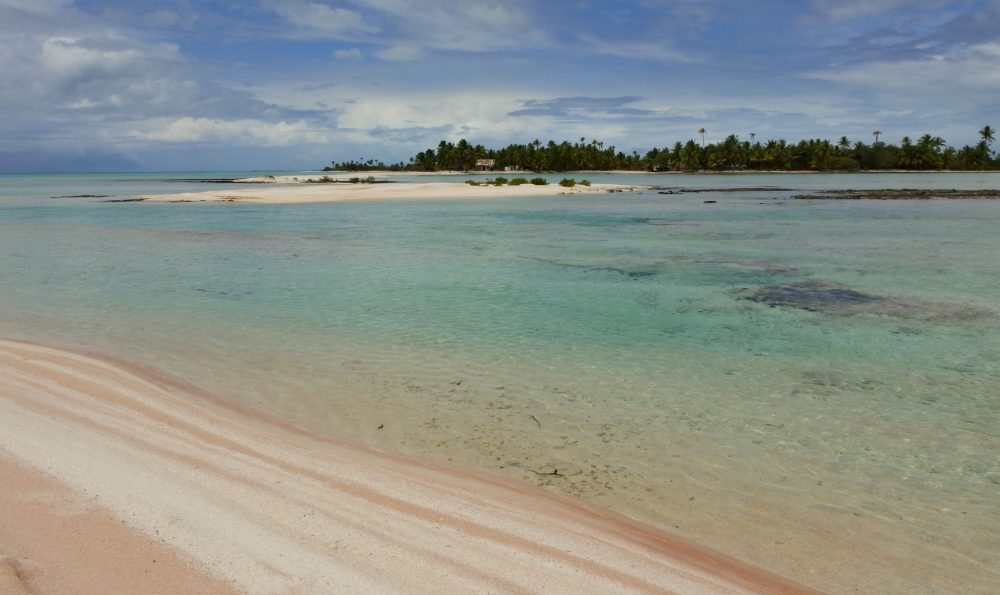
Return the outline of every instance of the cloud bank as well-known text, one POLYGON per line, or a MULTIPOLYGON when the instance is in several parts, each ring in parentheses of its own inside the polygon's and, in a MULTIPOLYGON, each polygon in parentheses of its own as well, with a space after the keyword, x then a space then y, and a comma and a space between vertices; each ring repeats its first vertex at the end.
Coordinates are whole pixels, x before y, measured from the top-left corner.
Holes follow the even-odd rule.
POLYGON ((826 0, 747 3, 730 0, 635 0, 612 3, 421 0, 264 0, 236 5, 216 1, 164 0, 151 9, 147 4, 114 0, 0 0, 0 140, 0 170, 83 168, 182 169, 213 165, 230 168, 309 167, 365 155, 399 160, 444 138, 488 144, 597 137, 628 151, 693 139, 704 126, 711 141, 732 133, 758 137, 868 139, 876 127, 889 139, 932 132, 954 144, 972 143, 983 124, 1000 125, 1000 0, 826 0))

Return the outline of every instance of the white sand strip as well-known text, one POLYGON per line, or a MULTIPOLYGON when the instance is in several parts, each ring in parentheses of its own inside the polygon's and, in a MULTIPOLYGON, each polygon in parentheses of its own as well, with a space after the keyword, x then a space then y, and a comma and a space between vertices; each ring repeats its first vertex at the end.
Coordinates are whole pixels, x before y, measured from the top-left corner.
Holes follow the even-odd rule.
POLYGON ((438 182, 422 183, 396 182, 392 183, 333 183, 299 184, 288 186, 263 186, 244 189, 239 188, 188 193, 139 196, 147 201, 168 202, 219 202, 296 203, 329 202, 356 200, 434 200, 549 196, 636 190, 644 187, 611 184, 565 187, 553 183, 543 186, 528 184, 516 186, 473 186, 461 183, 438 182))
MULTIPOLYGON (((129 364, 31 344, 0 340, 0 478, 19 476, 18 481, 5 481, 5 498, 44 506, 55 485, 90 508, 90 524, 64 534, 41 531, 32 542, 31 518, 6 505, 0 510, 0 558, 14 561, 0 568, 35 569, 21 577, 30 590, 57 592, 60 578, 85 572, 86 558, 46 552, 44 539, 56 539, 69 549, 124 547, 122 539, 137 539, 152 550, 91 583, 112 591, 132 574, 151 571, 143 556, 166 552, 172 562, 143 593, 211 592, 211 581, 223 581, 241 592, 446 593, 472 592, 599 593, 646 592, 720 593, 804 591, 791 582, 622 517, 526 485, 321 438, 213 400, 161 374, 129 364)), ((53 507, 62 527, 80 511, 53 507)))

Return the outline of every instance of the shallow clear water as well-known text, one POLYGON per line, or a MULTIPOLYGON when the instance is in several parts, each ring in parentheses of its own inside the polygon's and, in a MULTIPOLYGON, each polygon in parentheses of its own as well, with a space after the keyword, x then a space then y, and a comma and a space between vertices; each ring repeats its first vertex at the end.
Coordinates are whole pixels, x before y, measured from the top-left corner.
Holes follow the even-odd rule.
MULTIPOLYGON (((0 335, 40 338, 104 348, 155 364, 215 391, 314 428, 397 449, 487 469, 587 498, 830 590, 835 575, 848 566, 889 591, 950 590, 973 574, 990 584, 1000 551, 1000 201, 793 201, 788 191, 600 194, 550 198, 290 205, 108 203, 98 198, 49 198, 83 194, 130 195, 214 188, 184 179, 234 174, 0 176, 0 335), (829 288, 819 303, 773 306, 745 298, 766 287, 829 288), (872 299, 858 306, 837 301, 849 289, 872 299)), ((710 176, 574 174, 577 179, 700 188, 996 188, 1000 174, 911 174, 710 176)))

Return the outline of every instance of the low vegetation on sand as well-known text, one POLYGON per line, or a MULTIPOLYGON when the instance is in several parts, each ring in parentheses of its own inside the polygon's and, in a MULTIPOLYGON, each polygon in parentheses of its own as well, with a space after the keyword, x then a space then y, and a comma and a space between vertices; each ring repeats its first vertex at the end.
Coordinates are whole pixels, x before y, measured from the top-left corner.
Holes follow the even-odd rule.
MULTIPOLYGON (((365 178, 355 177, 344 179, 333 178, 329 176, 324 176, 321 178, 309 178, 304 181, 307 183, 350 183, 354 184, 361 183, 376 183, 377 181, 374 176, 369 176, 365 178)), ((274 176, 266 176, 271 179, 274 179, 274 176)))
MULTIPOLYGON (((537 185, 541 186, 550 184, 545 178, 539 177, 528 179, 520 177, 509 180, 501 175, 494 179, 472 180, 466 180, 466 184, 473 186, 502 186, 506 185, 517 186, 527 184, 537 185)), ((559 184, 566 187, 572 187, 578 183, 573 179, 564 179, 559 184)), ((579 183, 585 186, 590 186, 590 181, 584 180, 579 183)))

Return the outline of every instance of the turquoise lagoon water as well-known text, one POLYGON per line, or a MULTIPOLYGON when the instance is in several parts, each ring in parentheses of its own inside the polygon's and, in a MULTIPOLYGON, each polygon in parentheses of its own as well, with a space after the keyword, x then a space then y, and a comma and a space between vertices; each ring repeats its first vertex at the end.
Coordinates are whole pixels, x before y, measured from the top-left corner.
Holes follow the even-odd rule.
MULTIPOLYGON (((226 396, 323 432, 506 475, 596 502, 829 591, 988 592, 1000 579, 1000 201, 794 201, 790 190, 661 194, 654 191, 537 198, 288 205, 107 203, 108 198, 50 198, 91 193, 119 199, 141 194, 215 188, 190 179, 236 177, 225 174, 0 176, 0 335, 94 346, 150 363, 226 396), (775 306, 745 298, 763 287, 804 292, 820 301, 775 306)), ((694 188, 997 188, 999 174, 657 176, 587 173, 577 179, 694 188)))

